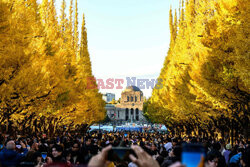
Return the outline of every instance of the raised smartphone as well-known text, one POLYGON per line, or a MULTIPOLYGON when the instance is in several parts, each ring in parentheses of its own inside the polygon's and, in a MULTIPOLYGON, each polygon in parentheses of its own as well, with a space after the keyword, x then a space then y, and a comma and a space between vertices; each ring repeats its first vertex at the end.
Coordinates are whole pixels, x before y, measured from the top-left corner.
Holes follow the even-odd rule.
POLYGON ((131 161, 129 157, 129 154, 131 154, 135 156, 136 158, 136 155, 134 151, 132 149, 128 147, 112 147, 112 148, 108 153, 108 159, 109 161, 118 162, 127 162, 131 161))
POLYGON ((187 167, 203 167, 204 165, 205 155, 206 157, 205 148, 200 144, 183 144, 182 147, 182 164, 186 166, 187 167))

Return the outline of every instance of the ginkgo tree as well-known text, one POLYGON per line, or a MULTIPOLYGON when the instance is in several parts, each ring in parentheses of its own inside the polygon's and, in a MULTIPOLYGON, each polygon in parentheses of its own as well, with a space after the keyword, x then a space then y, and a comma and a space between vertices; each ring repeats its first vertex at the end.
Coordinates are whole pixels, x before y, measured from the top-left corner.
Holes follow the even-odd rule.
POLYGON ((81 40, 79 44, 77 28, 78 24, 77 7, 75 5, 75 17, 73 25, 73 1, 71 1, 70 14, 68 18, 65 13, 66 5, 65 1, 62 2, 62 8, 59 22, 56 13, 54 0, 44 0, 39 4, 34 0, 22 0, 18 1, 10 0, 4 0, 0 2, 0 73, 0 114, 1 128, 10 132, 12 128, 17 129, 23 132, 39 132, 48 131, 51 135, 61 128, 66 126, 73 128, 77 125, 82 125, 87 126, 105 118, 105 103, 97 89, 88 89, 87 84, 89 77, 93 77, 87 43, 87 33, 84 19, 83 22, 81 40))
POLYGON ((161 89, 155 88, 152 93, 152 97, 148 100, 145 110, 145 114, 153 120, 159 122, 166 124, 170 130, 179 129, 185 130, 188 134, 191 131, 201 131, 208 135, 217 136, 213 133, 215 132, 225 138, 225 132, 232 134, 231 139, 241 133, 248 139, 250 113, 249 112, 250 87, 249 83, 250 58, 249 51, 249 23, 248 18, 250 5, 248 0, 232 0, 228 1, 222 0, 207 0, 201 1, 191 0, 181 1, 179 12, 179 19, 173 18, 172 10, 171 8, 169 17, 171 38, 169 51, 158 79, 162 81, 163 86, 161 89))

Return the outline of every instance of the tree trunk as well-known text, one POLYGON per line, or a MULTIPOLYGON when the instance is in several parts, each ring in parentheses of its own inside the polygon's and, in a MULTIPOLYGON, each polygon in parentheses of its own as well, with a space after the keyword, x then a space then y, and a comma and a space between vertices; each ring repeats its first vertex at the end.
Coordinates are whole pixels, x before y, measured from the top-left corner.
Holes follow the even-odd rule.
POLYGON ((235 121, 231 120, 231 144, 234 145, 234 139, 233 141, 234 133, 234 122, 235 121))

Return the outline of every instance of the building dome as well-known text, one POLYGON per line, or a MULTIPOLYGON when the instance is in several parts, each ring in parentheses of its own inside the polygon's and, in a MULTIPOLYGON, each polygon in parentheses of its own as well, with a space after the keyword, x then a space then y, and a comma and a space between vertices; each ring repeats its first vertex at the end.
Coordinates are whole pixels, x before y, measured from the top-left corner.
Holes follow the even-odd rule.
POLYGON ((138 87, 134 86, 130 86, 126 87, 127 88, 123 91, 125 92, 132 91, 141 91, 138 87))

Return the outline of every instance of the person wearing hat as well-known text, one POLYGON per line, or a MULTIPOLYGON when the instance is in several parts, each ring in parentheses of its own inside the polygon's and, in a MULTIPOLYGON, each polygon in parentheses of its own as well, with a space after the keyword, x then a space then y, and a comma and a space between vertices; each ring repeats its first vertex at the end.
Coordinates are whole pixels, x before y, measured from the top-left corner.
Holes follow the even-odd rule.
POLYGON ((229 156, 231 152, 232 146, 231 144, 227 144, 226 146, 226 150, 224 151, 223 155, 225 158, 226 164, 230 163, 229 162, 229 156))

